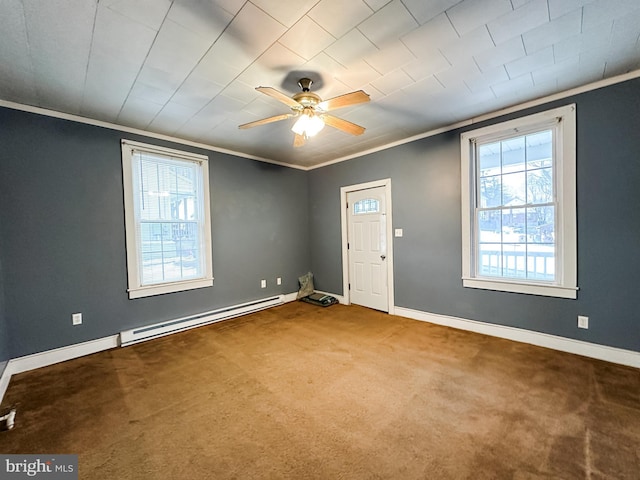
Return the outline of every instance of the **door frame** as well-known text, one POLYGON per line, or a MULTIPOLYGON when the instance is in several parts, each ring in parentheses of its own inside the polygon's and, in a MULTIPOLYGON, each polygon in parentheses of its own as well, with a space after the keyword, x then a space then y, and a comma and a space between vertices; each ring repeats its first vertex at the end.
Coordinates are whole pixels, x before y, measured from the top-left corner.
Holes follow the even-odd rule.
POLYGON ((347 194, 351 192, 384 186, 385 192, 386 218, 386 230, 387 252, 386 258, 387 264, 387 283, 388 305, 388 313, 393 315, 395 312, 394 295, 393 241, 392 203, 391 186, 391 179, 388 178, 359 184, 340 187, 342 253, 343 289, 343 298, 345 304, 350 305, 349 276, 348 229, 347 194))

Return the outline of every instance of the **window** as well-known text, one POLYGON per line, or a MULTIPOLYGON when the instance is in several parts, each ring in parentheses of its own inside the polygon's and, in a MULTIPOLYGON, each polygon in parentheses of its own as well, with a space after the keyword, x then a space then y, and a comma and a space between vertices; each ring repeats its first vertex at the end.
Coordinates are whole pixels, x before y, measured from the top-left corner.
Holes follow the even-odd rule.
POLYGON ((208 157, 124 140, 122 140, 122 149, 124 196, 125 203, 128 288, 130 299, 211 286, 213 283, 211 253, 211 238, 209 196, 208 157))
POLYGON ((354 214, 357 215, 371 213, 378 213, 380 209, 380 204, 379 200, 371 198, 366 198, 368 199, 363 199, 359 201, 354 204, 354 214))
POLYGON ((568 298, 576 298, 577 284, 576 249, 576 175, 575 104, 549 111, 463 133, 461 137, 462 181, 463 285, 467 287, 568 298))

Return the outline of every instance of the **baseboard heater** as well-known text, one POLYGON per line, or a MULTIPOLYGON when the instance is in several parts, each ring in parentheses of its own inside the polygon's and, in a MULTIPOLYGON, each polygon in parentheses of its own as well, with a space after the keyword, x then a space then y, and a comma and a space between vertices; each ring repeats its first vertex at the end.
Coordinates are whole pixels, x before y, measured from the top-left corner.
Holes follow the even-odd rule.
POLYGON ((272 297, 223 308, 186 317, 170 320, 155 324, 125 331, 120 332, 120 342, 121 346, 126 346, 193 328, 229 319, 279 305, 284 304, 284 296, 280 295, 272 297))

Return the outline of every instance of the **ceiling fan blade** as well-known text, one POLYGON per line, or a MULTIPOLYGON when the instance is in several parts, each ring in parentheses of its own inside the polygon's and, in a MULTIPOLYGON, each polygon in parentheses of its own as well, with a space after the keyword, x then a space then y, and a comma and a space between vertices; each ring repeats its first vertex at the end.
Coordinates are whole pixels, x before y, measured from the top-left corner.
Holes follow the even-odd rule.
POLYGON ((294 144, 293 142, 294 147, 300 147, 304 145, 305 143, 305 139, 303 135, 295 134, 294 139, 294 144))
POLYGON ((338 129, 350 134, 355 135, 359 135, 364 134, 365 128, 353 123, 337 117, 330 115, 322 115, 321 117, 327 125, 338 129))
POLYGON ((282 114, 274 116, 255 121, 240 125, 238 128, 245 129, 266 124, 290 118, 294 116, 293 114, 282 114))
POLYGON ((361 103, 369 102, 370 98, 368 94, 361 90, 356 91, 339 96, 320 102, 317 107, 324 111, 329 111, 344 107, 361 103))
POLYGON ((281 92, 271 87, 256 87, 256 90, 264 94, 276 99, 292 108, 301 109, 302 105, 298 102, 292 98, 281 92))

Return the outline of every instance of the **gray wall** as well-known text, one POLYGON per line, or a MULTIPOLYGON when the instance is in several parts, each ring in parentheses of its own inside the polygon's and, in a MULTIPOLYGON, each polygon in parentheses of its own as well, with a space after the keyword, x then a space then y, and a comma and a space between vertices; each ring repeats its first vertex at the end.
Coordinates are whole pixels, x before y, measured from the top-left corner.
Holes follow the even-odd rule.
POLYGON ((392 178, 393 227, 404 229, 404 237, 394 239, 395 306, 516 327, 640 352, 640 317, 635 310, 635 280, 640 269, 640 189, 640 80, 636 79, 483 123, 492 123, 570 103, 577 103, 578 284, 580 288, 577 300, 573 300, 463 288, 461 282, 460 130, 449 132, 348 161, 313 170, 309 173, 311 261, 317 289, 343 294, 340 219, 340 187, 385 178, 392 178), (590 316, 590 330, 577 330, 577 314, 590 316))
MULTIPOLYGON (((4 316, 9 332, 9 347, 2 356, 16 357, 115 334, 124 329, 297 290, 297 277, 310 269, 308 241, 308 185, 306 172, 152 139, 88 125, 0 108, 0 226, 0 263, 3 268, 4 316), (120 138, 125 138, 208 154, 210 165, 214 287, 132 300, 127 295, 122 176, 120 138), (72 326, 70 315, 75 312, 83 312, 83 326, 72 326), (260 279, 269 281, 266 289, 260 289, 260 279), (283 277, 283 286, 276 286, 276 276, 283 277)), ((5 326, 0 319, 0 335, 5 326)))
MULTIPOLYGON (((4 279, 1 255, 0 258, 0 377, 2 374, 6 366, 7 362, 10 358, 8 337, 9 333, 8 326, 5 318, 4 301, 4 279)), ((0 222, 0 233, 2 230, 2 225, 0 222)), ((0 244, 0 253, 1 251, 1 242, 0 244)), ((1 240, 1 234, 0 236, 0 242, 1 240)))

